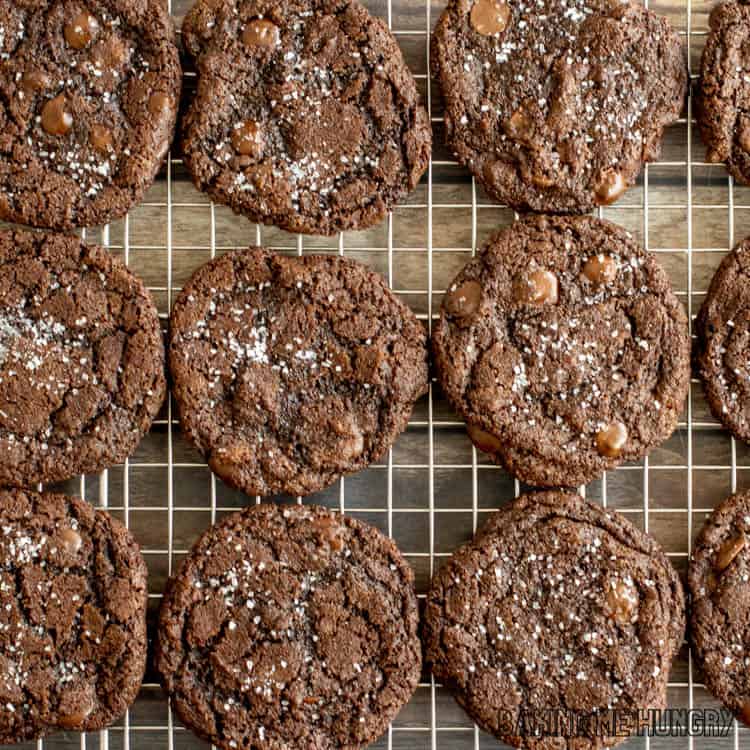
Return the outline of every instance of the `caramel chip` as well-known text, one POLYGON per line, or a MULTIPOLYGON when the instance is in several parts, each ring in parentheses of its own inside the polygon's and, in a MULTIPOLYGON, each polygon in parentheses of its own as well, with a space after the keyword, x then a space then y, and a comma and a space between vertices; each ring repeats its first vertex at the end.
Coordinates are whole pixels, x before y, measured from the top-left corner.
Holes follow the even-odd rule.
POLYGON ((83 49, 89 44, 98 32, 99 28, 99 24, 96 18, 88 12, 84 11, 74 17, 64 28, 64 36, 68 45, 78 50, 83 49))
POLYGON ((46 102, 42 110, 41 119, 42 128, 50 135, 64 135, 69 132, 73 124, 73 118, 68 108, 67 100, 64 94, 61 94, 56 97, 46 102))
POLYGON ((613 458, 620 455, 627 441, 628 433, 626 426, 621 422, 615 421, 598 432, 596 436, 596 446, 599 453, 603 456, 613 458))
POLYGON ((605 285, 612 282, 616 278, 618 269, 617 262, 610 256, 601 254, 590 257, 583 266, 582 272, 585 277, 595 285, 605 285))
POLYGON ((725 542, 719 549, 717 553, 714 565, 717 571, 723 571, 728 567, 745 546, 746 542, 745 532, 741 531, 725 542))
POLYGON ((515 287, 515 299, 520 302, 534 304, 558 304, 558 279, 553 273, 547 270, 537 269, 516 280, 515 287))
POLYGON ((280 39, 279 28, 271 21, 264 19, 257 19, 248 23, 245 27, 242 33, 242 42, 249 47, 261 47, 272 48, 278 46, 280 39))
POLYGON ((510 9, 507 3, 502 0, 476 0, 470 12, 470 19, 472 27, 480 34, 485 36, 489 36, 501 33, 506 29, 509 23, 511 15, 510 9))
POLYGON ((252 156, 256 158, 260 157, 263 151, 264 141, 263 135, 258 123, 252 120, 247 120, 235 126, 232 132, 231 137, 232 146, 236 153, 245 156, 252 156))
POLYGON ((597 205, 609 205, 613 203, 626 191, 627 187, 622 173, 614 170, 607 170, 602 175, 601 179, 596 188, 595 195, 595 201, 597 205))
POLYGON ((478 281, 470 280, 464 282, 456 288, 449 291, 444 300, 445 310, 448 315, 458 318, 467 318, 472 316, 480 308, 482 293, 482 288, 478 281))

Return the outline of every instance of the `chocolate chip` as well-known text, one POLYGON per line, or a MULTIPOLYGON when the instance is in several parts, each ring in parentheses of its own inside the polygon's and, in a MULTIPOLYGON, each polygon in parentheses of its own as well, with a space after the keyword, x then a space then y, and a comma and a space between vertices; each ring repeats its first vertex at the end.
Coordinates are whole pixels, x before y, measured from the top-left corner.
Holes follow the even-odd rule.
POLYGON ((621 422, 615 421, 598 432, 596 436, 596 444, 598 452, 603 456, 613 458, 620 455, 627 441, 628 433, 626 426, 621 422))
POLYGON ((24 92, 28 94, 46 89, 49 86, 50 82, 49 76, 44 72, 35 70, 25 72, 22 78, 20 87, 24 92))
POLYGON ((251 120, 247 120, 235 126, 232 132, 231 137, 232 146, 236 153, 246 156, 252 156, 259 159, 262 154, 264 143, 263 134, 257 122, 251 120))
POLYGON ((59 538, 60 544, 65 552, 71 555, 77 554, 82 545, 82 539, 78 532, 68 526, 59 532, 59 538))
POLYGON ((150 96, 148 103, 148 109, 150 114, 155 117, 162 117, 170 112, 172 107, 172 100, 170 96, 162 92, 156 92, 150 96))
POLYGON ((614 170, 607 170, 603 174, 596 188, 595 195, 595 201, 597 205, 609 205, 613 203, 626 191, 627 187, 622 173, 614 170))
POLYGON ((97 33, 100 27, 96 18, 88 12, 84 11, 80 13, 64 27, 64 35, 68 44, 75 49, 79 50, 84 48, 90 43, 97 33))
POLYGON ((501 446, 501 441, 494 435, 472 424, 467 424, 466 429, 469 437, 474 445, 483 452, 491 454, 497 453, 501 446))
POLYGON ((68 108, 65 94, 61 94, 56 97, 46 102, 42 110, 41 119, 42 128, 51 135, 64 135, 69 132, 73 124, 73 118, 68 108))
POLYGON ((530 142, 531 133, 533 126, 533 121, 525 108, 520 107, 514 111, 509 119, 505 121, 503 126, 506 134, 512 138, 518 139, 527 144, 530 142))
POLYGON ((482 288, 478 281, 469 280, 464 282, 454 289, 450 290, 446 296, 444 301, 445 309, 448 315, 459 318, 467 318, 473 315, 480 308, 482 293, 482 288))
POLYGON ((734 559, 743 549, 746 543, 745 533, 741 531, 724 543, 719 549, 716 556, 714 567, 719 571, 723 571, 731 564, 734 559))
POLYGON ((344 548, 344 542, 343 538, 344 528, 336 520, 329 517, 321 517, 314 522, 314 526, 321 543, 329 547, 331 551, 338 552, 344 548))
POLYGON ((515 299, 520 302, 532 304, 556 304, 558 300, 558 281, 556 276, 548 270, 539 269, 530 272, 516 280, 514 287, 515 299))
POLYGON ((111 130, 104 126, 99 124, 92 124, 89 134, 89 142, 95 150, 105 153, 111 149, 113 142, 111 130))
POLYGON ((278 46, 280 40, 279 29, 274 23, 265 19, 256 19, 247 24, 242 34, 242 40, 245 45, 249 47, 260 47, 273 48, 278 46))
POLYGON ((61 728, 73 730, 78 729, 82 729, 86 720, 90 715, 94 709, 93 696, 85 693, 77 700, 73 700, 73 709, 68 713, 60 714, 58 718, 58 724, 61 728))
POLYGON ((611 283, 616 278, 618 267, 617 262, 609 255, 600 254, 590 257, 586 262, 582 270, 583 275, 595 285, 605 285, 611 283))
POLYGON ((471 10, 470 17, 471 24, 475 31, 482 35, 489 36, 501 33, 506 29, 509 23, 511 15, 510 9, 507 3, 502 0, 476 0, 471 10))
POLYGON ((611 582, 606 592, 606 607, 612 618, 619 623, 624 624, 632 622, 637 608, 638 600, 638 594, 634 587, 620 580, 615 582, 611 582))
POLYGON ((552 186, 554 183, 554 178, 542 172, 537 171, 532 174, 531 180, 533 184, 539 187, 544 188, 552 186))
POLYGON ((742 117, 738 129, 738 142, 743 151, 750 153, 750 118, 742 117))

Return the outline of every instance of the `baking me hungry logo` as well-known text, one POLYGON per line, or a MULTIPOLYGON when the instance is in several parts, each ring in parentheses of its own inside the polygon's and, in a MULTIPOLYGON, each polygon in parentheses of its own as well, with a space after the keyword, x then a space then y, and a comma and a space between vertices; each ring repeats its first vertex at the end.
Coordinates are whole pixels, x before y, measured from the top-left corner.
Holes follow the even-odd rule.
POLYGON ((511 712, 502 710, 498 717, 498 732, 506 736, 527 737, 625 737, 635 733, 647 734, 651 736, 683 737, 692 736, 726 737, 733 723, 732 712, 723 709, 669 709, 663 710, 649 709, 615 710, 597 713, 586 713, 563 709, 511 712))

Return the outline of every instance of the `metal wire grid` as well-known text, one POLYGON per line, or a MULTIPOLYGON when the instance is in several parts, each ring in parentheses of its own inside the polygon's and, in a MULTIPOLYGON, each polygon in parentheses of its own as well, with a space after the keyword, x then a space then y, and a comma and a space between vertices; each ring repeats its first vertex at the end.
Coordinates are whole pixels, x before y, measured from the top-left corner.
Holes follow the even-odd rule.
MULTIPOLYGON (((445 557, 476 530, 484 515, 523 489, 518 482, 484 460, 463 434, 462 423, 450 412, 433 382, 426 398, 418 405, 405 434, 382 463, 309 499, 367 519, 395 538, 416 572, 419 596, 423 598, 429 578, 445 557)), ((384 242, 369 248, 343 234, 325 252, 349 253, 382 267, 391 286, 414 306, 429 329, 445 284, 450 280, 441 261, 447 254, 465 262, 486 236, 482 214, 491 213, 507 223, 514 216, 489 202, 455 165, 441 154, 439 95, 429 73, 429 33, 442 5, 413 0, 365 0, 372 11, 385 17, 402 45, 417 49, 408 62, 413 65, 436 131, 434 157, 423 180, 424 203, 414 198, 387 218, 384 242), (444 247, 445 214, 471 212, 470 246, 444 247), (415 211, 423 213, 425 225, 416 247, 394 242, 394 226, 404 214, 415 211), (396 279, 417 254, 424 284, 401 286, 396 279), (435 189, 450 184, 449 201, 435 201, 435 189), (423 13, 423 28, 414 27, 415 13, 423 13), (446 181, 445 169, 458 176, 446 181), (407 29, 399 21, 408 16, 407 29)), ((241 508, 248 500, 219 484, 198 456, 184 446, 171 401, 138 452, 121 466, 63 485, 124 520, 141 542, 151 576, 149 597, 151 613, 158 607, 165 577, 174 570, 196 536, 221 514, 241 508)), ((735 241, 735 216, 750 208, 750 191, 736 187, 721 169, 692 158, 704 151, 694 141, 691 100, 685 115, 672 130, 674 154, 644 170, 640 184, 619 205, 599 212, 637 232, 645 247, 663 258, 692 319, 712 269, 735 241), (656 227, 661 241, 665 229, 658 215, 683 212, 685 225, 668 242, 648 243, 656 227), (711 224, 706 248, 694 245, 694 213, 711 224), (681 184, 664 178, 664 169, 685 171, 681 184), (716 224, 720 211, 726 211, 725 243, 716 224)), ((750 451, 721 433, 705 408, 698 383, 694 380, 683 420, 667 447, 639 464, 621 467, 580 492, 618 509, 662 541, 676 566, 684 571, 694 532, 702 517, 722 496, 742 485, 750 466, 750 451), (723 485, 714 478, 729 476, 723 485)), ((243 223, 189 190, 180 160, 169 155, 163 177, 143 205, 151 219, 138 218, 138 209, 115 226, 88 233, 90 238, 120 254, 136 273, 148 272, 148 286, 157 298, 164 321, 179 286, 175 279, 175 261, 186 248, 173 243, 175 210, 207 213, 208 244, 188 248, 202 253, 195 266, 231 246, 217 241, 217 230, 226 223, 243 223), (144 251, 162 261, 164 283, 155 283, 154 272, 141 257, 144 251), (150 226, 142 242, 130 242, 136 220, 150 226), (151 224, 167 233, 161 243, 151 224)), ((413 699, 374 747, 383 750, 478 750, 499 745, 478 731, 431 676, 425 674, 413 699)), ((171 750, 206 747, 177 723, 150 671, 137 702, 115 727, 90 735, 61 734, 29 744, 28 748, 164 748, 171 750)), ((692 75, 705 32, 705 22, 692 29, 707 0, 667 0, 659 6, 652 0, 655 11, 668 13, 685 38, 692 75)), ((686 646, 673 671, 669 685, 672 707, 717 706, 695 678, 692 660, 686 646)), ((624 748, 750 748, 750 731, 736 725, 728 738, 631 738, 624 748)), ((264 242, 277 249, 300 254, 322 247, 315 239, 277 235, 280 245, 268 241, 269 229, 249 226, 244 245, 264 242)), ((183 14, 182 0, 175 0, 175 16, 183 14)))

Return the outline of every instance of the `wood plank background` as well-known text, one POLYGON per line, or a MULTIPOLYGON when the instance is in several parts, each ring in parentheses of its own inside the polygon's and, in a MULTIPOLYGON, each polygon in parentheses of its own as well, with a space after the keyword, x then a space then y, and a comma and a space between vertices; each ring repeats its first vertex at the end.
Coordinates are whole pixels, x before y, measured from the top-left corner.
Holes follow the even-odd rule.
MULTIPOLYGON (((449 281, 493 229, 513 221, 513 212, 491 203, 444 147, 440 93, 428 75, 428 34, 443 8, 444 0, 364 0, 369 10, 390 22, 432 114, 435 139, 432 166, 418 188, 384 225, 332 238, 303 238, 253 224, 210 202, 193 188, 181 162, 178 145, 143 203, 124 220, 85 233, 125 259, 148 284, 165 319, 175 294, 194 269, 214 254, 259 242, 284 252, 341 252, 377 268, 428 326, 449 281)), ((483 517, 523 488, 473 450, 460 423, 434 385, 430 395, 418 404, 407 432, 399 439, 387 460, 309 499, 359 516, 392 534, 415 569, 419 593, 425 593, 432 570, 471 534, 483 517)), ((750 189, 734 186, 722 166, 708 165, 688 107, 681 120, 667 131, 661 162, 650 165, 635 188, 600 214, 627 227, 661 259, 687 309, 695 315, 715 268, 732 244, 750 233, 750 189)), ((143 547, 150 573, 150 617, 152 622, 166 578, 201 531, 216 518, 249 502, 214 479, 200 458, 181 438, 173 409, 169 405, 130 461, 99 476, 80 477, 61 487, 108 509, 127 522, 143 547)), ((706 513, 735 488, 750 487, 750 447, 734 443, 711 417, 696 380, 678 431, 646 461, 620 468, 586 488, 587 496, 624 512, 663 544, 677 568, 684 573, 690 544, 706 513)), ((499 746, 493 739, 479 734, 448 694, 425 676, 411 703, 402 711, 388 734, 374 746, 382 750, 474 750, 499 746)), ((162 748, 170 750, 206 747, 174 722, 150 669, 140 697, 125 719, 110 731, 92 735, 62 734, 27 747, 66 748, 162 748)), ((693 78, 698 68, 711 4, 708 0, 651 0, 650 8, 667 16, 683 36, 693 78)), ((673 707, 713 707, 718 704, 705 691, 684 647, 670 678, 670 702, 673 707)), ((736 728, 726 739, 632 738, 623 748, 750 748, 750 730, 736 728)), ((191 0, 174 0, 170 9, 178 26, 191 0)), ((195 77, 186 60, 185 103, 191 98, 195 77)))

